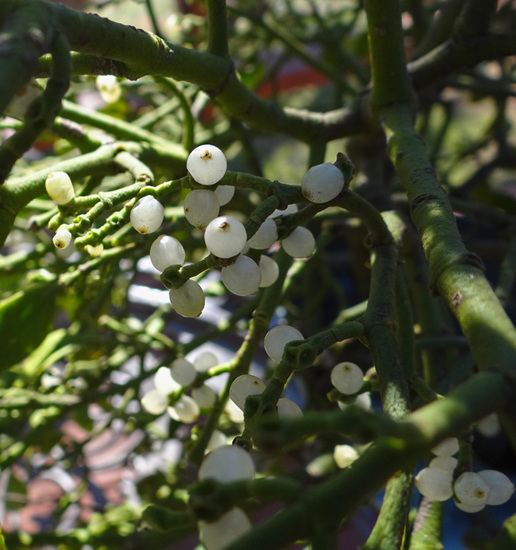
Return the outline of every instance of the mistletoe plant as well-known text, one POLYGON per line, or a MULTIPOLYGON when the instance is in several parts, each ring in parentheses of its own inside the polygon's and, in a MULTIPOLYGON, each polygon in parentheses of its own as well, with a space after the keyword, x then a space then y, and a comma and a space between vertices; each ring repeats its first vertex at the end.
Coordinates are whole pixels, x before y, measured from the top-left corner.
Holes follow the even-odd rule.
MULTIPOLYGON (((80 11, 44 0, 3 0, 0 4, 0 105, 3 139, 0 149, 0 301, 0 478, 6 489, 1 518, 7 547, 183 548, 201 544, 208 550, 243 550, 305 547, 317 550, 347 547, 344 528, 384 488, 375 524, 362 540, 364 549, 440 548, 446 503, 488 519, 491 508, 515 499, 510 468, 478 466, 479 442, 494 434, 512 460, 516 451, 516 331, 512 322, 516 257, 514 183, 514 99, 515 11, 511 2, 488 0, 324 2, 318 0, 274 2, 207 0, 162 18, 164 2, 103 2, 80 11), (72 525, 60 523, 88 491, 87 443, 121 423, 125 434, 140 433, 131 461, 175 440, 182 450, 133 484, 136 497, 80 518, 72 525), (14 511, 31 503, 27 491, 39 455, 39 473, 53 466, 80 473, 80 484, 56 503, 51 529, 27 532, 16 530, 14 511), (150 16, 154 33, 86 12, 121 5, 150 16), (134 288, 144 277, 167 302, 144 314, 134 302, 134 288), (84 441, 69 440, 61 427, 69 420, 87 429, 84 441), (312 85, 290 86, 289 75, 300 64, 312 85), (224 361, 205 344, 226 342, 233 351, 224 361), (213 319, 214 304, 224 304, 227 317, 213 319)), ((515 517, 504 513, 504 527, 491 520, 474 548, 512 548, 516 543, 515 517)))

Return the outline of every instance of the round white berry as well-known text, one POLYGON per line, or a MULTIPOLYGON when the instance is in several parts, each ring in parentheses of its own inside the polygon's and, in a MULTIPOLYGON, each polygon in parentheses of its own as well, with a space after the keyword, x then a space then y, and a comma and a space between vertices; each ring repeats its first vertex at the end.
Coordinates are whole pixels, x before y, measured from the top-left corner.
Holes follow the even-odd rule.
POLYGON ((333 454, 335 462, 339 468, 343 469, 349 466, 359 457, 358 453, 355 448, 349 445, 343 444, 341 445, 336 445, 334 449, 334 454, 333 454))
POLYGON ((196 356, 193 360, 193 364, 195 368, 198 372, 207 372, 211 368, 219 364, 219 361, 217 357, 214 353, 209 351, 205 351, 196 356))
POLYGON ((200 410, 198 405, 190 396, 182 395, 174 406, 168 407, 167 410, 171 418, 179 422, 186 423, 191 423, 196 421, 200 414, 200 410))
POLYGON ((437 468, 425 467, 415 477, 415 484, 421 494, 428 499, 432 501, 445 501, 453 495, 452 482, 452 473, 437 468))
POLYGON ((178 391, 181 387, 179 383, 172 377, 171 369, 162 365, 156 372, 154 376, 154 385, 156 389, 165 395, 178 391))
POLYGON ((131 210, 130 215, 130 220, 133 227, 141 234, 147 234, 156 231, 162 223, 164 218, 164 209, 162 204, 155 198, 149 195, 146 195, 138 200, 131 210))
POLYGON ((212 185, 218 182, 225 175, 227 168, 227 162, 224 153, 216 146, 207 144, 196 147, 190 154, 187 160, 187 169, 195 181, 203 185, 212 185))
POLYGON ((115 75, 100 75, 96 77, 96 86, 103 100, 107 103, 114 103, 121 97, 122 93, 122 89, 115 75))
POLYGON ((481 435, 488 438, 493 437, 500 433, 501 427, 496 413, 492 413, 482 419, 476 424, 476 428, 481 435))
POLYGON ((229 291, 238 296, 246 296, 258 292, 261 281, 261 274, 258 265, 250 258, 246 256, 240 255, 234 263, 221 269, 221 278, 223 283, 229 291))
POLYGON ((431 450, 432 453, 437 456, 451 456, 455 454, 459 451, 459 443, 457 437, 452 437, 444 440, 432 449, 431 450))
POLYGON ((177 313, 185 317, 198 317, 202 312, 204 308, 205 300, 204 292, 201 287, 196 281, 189 279, 180 287, 176 289, 170 289, 169 294, 170 302, 177 313))
POLYGON ((261 280, 260 287, 263 288, 270 286, 275 283, 279 275, 279 266, 275 260, 263 254, 260 258, 258 266, 260 271, 261 276, 261 280))
POLYGON ((363 384, 363 372, 356 364, 349 362, 343 362, 334 366, 330 375, 331 381, 334 387, 341 393, 347 395, 351 395, 359 391, 363 384))
POLYGON ((262 393, 266 387, 263 381, 254 375, 244 374, 237 377, 232 383, 230 387, 230 398, 243 412, 246 399, 249 395, 257 395, 262 393))
POLYGON ((461 503, 467 506, 478 506, 485 505, 489 497, 489 485, 481 476, 473 472, 464 472, 456 479, 453 486, 455 495, 461 503))
POLYGON ((486 504, 491 505, 501 505, 508 501, 511 497, 515 490, 515 486, 507 476, 500 471, 492 470, 484 470, 477 473, 489 486, 489 495, 486 504))
POLYGON ((206 246, 210 253, 220 258, 230 258, 237 255, 244 249, 247 239, 247 234, 244 225, 234 217, 230 216, 220 216, 211 221, 206 228, 205 235, 204 235, 206 246))
POLYGON ((187 360, 182 358, 178 358, 172 362, 171 369, 171 375, 174 380, 183 387, 191 385, 196 379, 197 373, 192 363, 187 360))
POLYGON ((278 416, 281 418, 299 418, 303 416, 302 409, 293 401, 284 397, 278 398, 277 406, 278 416))
POLYGON ((55 172, 50 172, 45 181, 45 188, 50 198, 59 205, 63 205, 68 203, 73 199, 75 194, 72 182, 68 174, 62 171, 57 171, 55 172))
POLYGON ((168 406, 168 396, 155 388, 146 393, 141 400, 141 403, 145 410, 152 414, 158 415, 164 413, 168 406))
POLYGON ((205 229, 208 224, 219 215, 220 206, 216 194, 212 191, 204 189, 190 191, 184 202, 184 208, 185 216, 190 224, 200 229, 205 229))
POLYGON ((248 240, 248 244, 250 248, 257 249, 261 250, 269 248, 278 238, 278 233, 276 224, 272 218, 266 218, 259 227, 255 234, 248 240))
POLYGON ((216 400, 216 395, 213 389, 204 384, 199 387, 192 389, 191 395, 194 400, 200 408, 205 409, 211 408, 214 404, 216 400))
POLYGON ((199 480, 210 478, 216 479, 218 482, 226 483, 239 480, 252 479, 255 474, 255 469, 253 461, 249 453, 241 447, 234 445, 229 445, 217 448, 205 457, 200 467, 198 475, 199 480))
POLYGON ((231 185, 218 185, 216 189, 213 190, 216 195, 220 206, 225 205, 230 202, 234 195, 235 191, 235 187, 231 185))
POLYGON ((306 228, 299 226, 287 237, 281 241, 282 246, 286 253, 294 258, 306 258, 310 257, 315 249, 315 239, 312 233, 306 228))
POLYGON ((269 330, 265 336, 264 341, 264 347, 267 354, 273 361, 280 362, 286 345, 293 341, 304 340, 304 338, 299 330, 287 325, 279 325, 269 330))
POLYGON ((72 240, 72 235, 70 231, 61 225, 56 232, 53 238, 53 243, 56 248, 61 249, 65 249, 71 244, 72 240))
POLYGON ((244 511, 239 508, 232 508, 217 520, 210 523, 203 521, 198 522, 202 543, 206 550, 221 550, 239 538, 251 529, 251 523, 244 511))
POLYGON ((337 197, 344 187, 344 177, 341 171, 334 164, 328 163, 323 163, 312 167, 306 172, 302 179, 301 186, 303 196, 308 200, 314 203, 325 203, 337 197))
POLYGON ((173 265, 183 265, 186 256, 184 248, 180 242, 174 237, 165 235, 161 235, 155 239, 150 248, 150 258, 153 265, 160 272, 173 265))

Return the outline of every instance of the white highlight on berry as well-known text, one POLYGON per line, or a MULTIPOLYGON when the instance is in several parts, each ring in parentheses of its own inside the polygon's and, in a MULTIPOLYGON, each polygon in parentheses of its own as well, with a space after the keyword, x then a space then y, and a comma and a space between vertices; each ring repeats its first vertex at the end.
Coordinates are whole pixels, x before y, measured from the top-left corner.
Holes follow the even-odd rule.
POLYGON ((452 480, 452 473, 437 468, 425 467, 414 477, 415 484, 421 494, 428 499, 432 501, 443 501, 448 499, 453 495, 452 480))
POLYGON ((315 249, 315 239, 312 233, 306 228, 299 226, 287 237, 281 241, 282 246, 286 253, 294 258, 302 259, 310 257, 315 249))
POLYGON ((457 437, 452 437, 444 440, 435 447, 431 449, 432 454, 439 456, 451 456, 455 454, 459 451, 459 443, 457 437))
POLYGON ((171 375, 174 380, 180 385, 184 387, 192 384, 196 380, 197 372, 192 364, 187 360, 183 358, 178 358, 173 361, 171 365, 171 375))
POLYGON ((298 418, 303 417, 303 413, 301 408, 293 401, 289 399, 281 396, 278 400, 277 405, 278 416, 281 418, 298 418))
POLYGON ((250 520, 242 509, 236 507, 231 509, 214 522, 209 523, 204 521, 199 521, 198 524, 201 536, 202 542, 206 550, 221 550, 250 530, 252 526, 250 520))
POLYGON ((235 423, 240 424, 244 422, 244 415, 242 410, 235 404, 233 400, 229 399, 226 403, 224 411, 227 416, 231 421, 235 423))
POLYGON ((196 281, 189 279, 180 287, 176 289, 170 289, 169 294, 170 302, 177 313, 185 317, 198 317, 203 311, 205 303, 205 297, 204 292, 201 287, 196 281))
POLYGON ((184 248, 180 242, 174 237, 166 235, 159 235, 152 244, 150 250, 150 256, 151 262, 156 269, 161 272, 173 265, 183 265, 186 257, 184 248))
POLYGON ((114 103, 121 97, 122 93, 122 89, 119 82, 117 80, 116 76, 112 75, 100 75, 96 77, 96 86, 103 100, 107 103, 114 103))
POLYGON ((489 485, 481 476, 473 472, 464 472, 456 479, 453 486, 455 495, 460 502, 466 506, 482 506, 486 504, 489 497, 489 485))
POLYGON ((301 186, 303 196, 308 200, 314 203, 325 203, 337 197, 344 187, 344 177, 341 171, 334 164, 328 163, 323 163, 312 167, 306 172, 302 179, 301 186))
POLYGON ((351 395, 359 391, 363 384, 363 372, 356 364, 349 362, 341 362, 333 367, 330 376, 333 385, 340 393, 347 395, 351 395))
POLYGON ((336 445, 333 452, 334 459, 338 467, 342 469, 346 468, 352 464, 359 456, 355 448, 349 445, 343 444, 341 445, 336 445))
POLYGON ((172 373, 170 368, 163 366, 159 368, 154 376, 154 383, 155 387, 161 392, 166 395, 178 391, 181 387, 179 383, 172 377, 172 373))
POLYGON ((211 221, 206 228, 204 237, 207 249, 214 255, 221 258, 230 258, 237 255, 244 249, 247 239, 247 234, 244 225, 238 220, 231 216, 220 216, 211 221))
POLYGON ((246 256, 240 255, 233 264, 226 266, 221 269, 221 278, 223 283, 229 291, 238 296, 247 296, 258 292, 261 281, 261 272, 255 261, 246 256))
POLYGON ((50 172, 45 181, 45 188, 50 198, 59 205, 63 205, 69 203, 74 198, 75 194, 74 188, 71 180, 68 174, 62 171, 58 171, 54 172, 50 172))
POLYGON ((262 250, 267 249, 278 239, 278 233, 276 224, 272 218, 266 218, 262 223, 254 235, 249 239, 247 243, 250 248, 262 250))
POLYGON ((482 419, 476 424, 476 428, 480 434, 487 438, 494 437, 501 431, 501 427, 496 413, 492 413, 482 419))
POLYGON ((167 410, 171 418, 179 422, 188 423, 193 423, 199 417, 200 411, 198 404, 190 396, 182 395, 174 406, 168 407, 167 410))
POLYGON ((53 238, 53 243, 56 248, 61 249, 65 249, 71 244, 72 240, 72 235, 70 231, 63 226, 60 226, 57 230, 53 238))
POLYGON ((265 288, 275 283, 279 275, 279 267, 276 261, 268 256, 262 255, 260 258, 258 266, 260 271, 261 276, 261 280, 260 287, 265 288))
POLYGON ((224 153, 218 147, 208 144, 196 147, 190 154, 187 160, 186 166, 188 171, 196 182, 207 186, 212 185, 220 181, 226 172, 227 168, 227 162, 224 153))
POLYGON ((235 193, 235 187, 231 185, 219 185, 214 191, 217 197, 220 206, 225 205, 230 202, 233 197, 235 193))
POLYGON ((162 223, 164 218, 164 209, 162 204, 155 198, 149 195, 146 195, 138 200, 131 210, 130 215, 130 221, 133 227, 141 234, 147 234, 156 231, 162 223))
POLYGON ((288 325, 279 325, 269 330, 265 336, 264 341, 264 347, 267 354, 273 361, 280 362, 286 345, 293 341, 304 340, 304 338, 300 331, 295 328, 288 325))
POLYGON ((507 476, 500 471, 492 470, 484 470, 477 473, 489 486, 489 495, 486 504, 491 505, 501 505, 508 501, 511 497, 515 490, 515 486, 507 476))
POLYGON ((252 459, 248 452, 241 447, 234 445, 228 445, 226 446, 217 448, 206 456, 201 464, 198 475, 199 480, 212 478, 222 483, 226 483, 241 480, 252 479, 255 474, 255 467, 252 459))
POLYGON ((208 224, 219 215, 220 205, 216 195, 214 192, 206 189, 191 190, 184 201, 184 210, 187 221, 192 225, 200 229, 205 229, 208 224))
POLYGON ((232 383, 230 387, 230 398, 243 412, 246 399, 249 395, 257 395, 262 393, 266 387, 263 381, 254 375, 244 374, 237 377, 232 383))

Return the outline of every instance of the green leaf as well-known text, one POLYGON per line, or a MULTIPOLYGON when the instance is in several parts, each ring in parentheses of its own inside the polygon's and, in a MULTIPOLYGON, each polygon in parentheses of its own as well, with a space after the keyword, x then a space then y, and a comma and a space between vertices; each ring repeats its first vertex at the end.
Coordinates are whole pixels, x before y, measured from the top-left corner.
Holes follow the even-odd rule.
POLYGON ((55 283, 46 283, 33 286, 25 290, 19 291, 9 298, 0 302, 0 333, 2 337, 2 352, 0 356, 0 370, 14 366, 32 352, 43 340, 52 327, 55 313, 55 297, 57 287, 55 283))

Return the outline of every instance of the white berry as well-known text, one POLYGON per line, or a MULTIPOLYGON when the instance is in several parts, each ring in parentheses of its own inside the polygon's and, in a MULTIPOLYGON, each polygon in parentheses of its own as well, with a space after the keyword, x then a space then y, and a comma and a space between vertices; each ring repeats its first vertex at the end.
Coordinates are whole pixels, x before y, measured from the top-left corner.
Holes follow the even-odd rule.
POLYGON ((303 416, 302 409, 293 401, 289 399, 281 396, 278 400, 277 405, 278 416, 281 418, 299 418, 303 416))
POLYGON ((342 469, 349 466, 359 457, 358 453, 355 448, 349 445, 343 444, 341 445, 336 445, 334 449, 334 459, 338 467, 342 469))
POLYGON ((184 206, 185 217, 190 224, 200 229, 205 229, 208 224, 215 218, 218 216, 220 208, 219 202, 215 193, 212 191, 205 189, 191 190, 185 199, 184 206))
POLYGON ((191 395, 194 400, 200 408, 207 409, 213 406, 216 400, 216 395, 213 389, 204 384, 199 387, 192 389, 191 395))
POLYGON ((214 522, 209 523, 204 521, 198 521, 202 542, 206 550, 222 550, 234 541, 250 530, 252 526, 250 521, 244 511, 236 507, 231 509, 214 522))
POLYGON ((315 239, 312 233, 306 228, 299 226, 287 237, 281 241, 282 246, 286 253, 294 258, 305 258, 310 257, 315 249, 315 239))
POLYGON ((186 256, 184 248, 180 242, 174 237, 166 235, 160 235, 152 244, 150 250, 150 258, 153 265, 160 272, 173 265, 183 265, 186 256))
POLYGON ((240 255, 234 263, 221 269, 221 278, 223 283, 229 291, 238 296, 247 296, 258 292, 261 281, 261 272, 255 261, 246 256, 240 255))
POLYGON ((194 367, 192 363, 187 360, 182 358, 178 358, 172 362, 171 369, 171 375, 174 380, 180 385, 184 387, 192 384, 196 378, 197 372, 194 367))
POLYGON ((262 255, 260 258, 258 266, 260 271, 261 276, 261 280, 260 287, 263 288, 270 286, 275 283, 279 275, 279 267, 276 261, 268 256, 262 255))
POLYGON ((302 179, 301 185, 303 197, 314 203, 325 203, 337 197, 344 187, 344 177, 341 171, 334 164, 328 163, 323 163, 312 167, 306 172, 302 179))
POLYGON ((237 377, 232 383, 230 387, 230 398, 243 412, 246 399, 249 395, 257 395, 262 393, 266 387, 263 381, 253 375, 245 374, 237 377))
POLYGON ((188 423, 195 422, 200 414, 200 410, 198 404, 190 396, 182 395, 173 407, 168 407, 168 412, 171 418, 179 422, 188 423))
POLYGON ((56 248, 61 249, 65 249, 71 244, 72 240, 72 235, 70 231, 61 225, 56 232, 53 238, 53 243, 56 248))
POLYGON ((230 202, 234 195, 235 191, 235 187, 231 185, 218 185, 216 189, 213 190, 216 195, 220 206, 225 205, 230 202))
POLYGON ((205 303, 205 297, 204 292, 201 287, 196 281, 189 279, 180 287, 176 289, 170 289, 169 294, 170 302, 177 313, 185 317, 198 317, 203 311, 205 303))
POLYGON ((229 445, 217 448, 205 457, 200 467, 198 475, 199 480, 210 478, 216 479, 218 482, 226 483, 239 480, 252 479, 255 474, 255 469, 253 461, 249 453, 241 447, 234 445, 229 445))
POLYGON ((164 209, 162 204, 155 198, 149 195, 146 195, 138 200, 131 210, 130 215, 130 220, 133 227, 141 234, 147 234, 156 231, 162 223, 164 218, 164 209))
POLYGON ((508 501, 511 497, 515 490, 515 486, 507 476, 501 472, 494 470, 484 470, 477 473, 489 486, 489 495, 486 504, 491 505, 501 505, 508 501))
POLYGON ((250 248, 257 249, 261 250, 269 248, 278 238, 278 233, 276 224, 272 218, 266 218, 259 227, 255 234, 248 240, 248 244, 250 248))
POLYGON ((414 477, 415 484, 421 494, 428 499, 432 501, 445 501, 453 495, 452 482, 452 473, 437 468, 425 467, 414 477))
POLYGON ((333 367, 330 376, 333 386, 341 393, 347 395, 351 395, 359 391, 363 384, 363 372, 356 364, 349 362, 342 362, 333 367))
POLYGON ((187 169, 196 182, 207 186, 215 184, 225 175, 227 168, 227 162, 224 154, 217 146, 209 145, 202 145, 194 149, 190 154, 187 160, 187 169))
POLYGON ((304 339, 304 338, 300 331, 288 325, 279 325, 269 330, 265 336, 264 341, 264 347, 267 354, 273 361, 280 362, 286 345, 290 342, 304 339))
POLYGON ((96 86, 103 100, 107 103, 114 103, 121 97, 122 93, 122 89, 115 75, 100 75, 96 77, 96 86))
POLYGON ((207 372, 211 368, 219 364, 219 361, 217 357, 214 353, 209 351, 205 351, 196 356, 192 361, 195 368, 198 372, 207 372))
POLYGON ((45 188, 50 198, 59 205, 63 205, 68 203, 73 199, 75 194, 72 182, 67 172, 57 171, 55 172, 50 172, 45 181, 45 188))
POLYGON ((456 479, 453 486, 455 495, 460 502, 467 506, 479 506, 484 505, 487 503, 489 496, 489 485, 481 476, 473 472, 464 472, 456 479))
POLYGON ((437 456, 451 456, 455 454, 459 451, 459 443, 457 437, 452 437, 444 440, 432 449, 431 450, 432 453, 437 456))
POLYGON ((244 225, 234 217, 230 216, 220 216, 211 221, 206 228, 204 237, 207 249, 214 255, 220 258, 230 258, 237 255, 244 249, 247 239, 247 234, 244 225))

